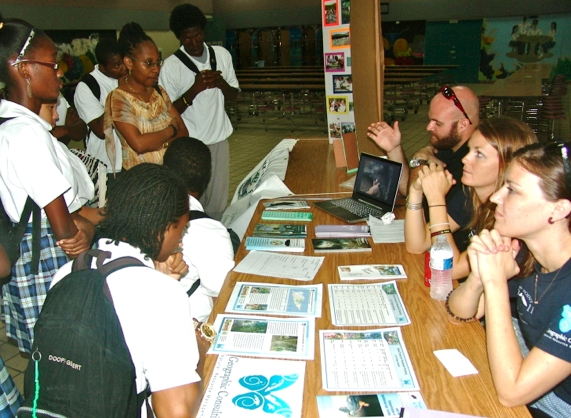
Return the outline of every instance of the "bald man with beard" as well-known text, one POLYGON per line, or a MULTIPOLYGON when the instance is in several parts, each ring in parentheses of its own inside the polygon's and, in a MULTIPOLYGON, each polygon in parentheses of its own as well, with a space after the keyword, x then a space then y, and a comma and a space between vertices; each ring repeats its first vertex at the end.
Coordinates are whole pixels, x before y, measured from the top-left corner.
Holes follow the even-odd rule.
MULTIPOLYGON (((462 159, 468 152, 467 141, 478 126, 479 120, 479 100, 472 90, 467 87, 459 86, 452 88, 445 86, 431 99, 428 113, 429 121, 426 129, 430 134, 429 145, 416 152, 410 161, 407 159, 401 144, 401 134, 397 120, 392 127, 385 122, 374 123, 369 126, 367 135, 382 149, 386 152, 389 159, 403 163, 403 171, 399 191, 403 196, 407 196, 409 186, 418 176, 418 166, 415 167, 415 161, 424 160, 445 166, 456 181, 455 185, 451 188, 446 197, 446 201, 450 217, 462 227, 469 222, 471 215, 471 204, 468 193, 463 193, 461 181, 463 167, 462 159)), ((454 239, 462 252, 467 246, 467 233, 461 229, 454 234, 454 239)))

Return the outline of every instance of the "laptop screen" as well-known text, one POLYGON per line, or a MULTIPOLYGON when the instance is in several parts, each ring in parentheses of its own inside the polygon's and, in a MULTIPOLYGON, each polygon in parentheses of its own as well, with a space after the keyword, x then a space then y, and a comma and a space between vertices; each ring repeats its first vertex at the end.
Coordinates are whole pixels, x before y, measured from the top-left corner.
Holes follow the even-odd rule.
POLYGON ((360 157, 359 166, 355 182, 353 194, 353 198, 358 199, 382 208, 388 211, 392 211, 394 207, 395 202, 402 170, 402 164, 378 156, 362 153, 360 157))

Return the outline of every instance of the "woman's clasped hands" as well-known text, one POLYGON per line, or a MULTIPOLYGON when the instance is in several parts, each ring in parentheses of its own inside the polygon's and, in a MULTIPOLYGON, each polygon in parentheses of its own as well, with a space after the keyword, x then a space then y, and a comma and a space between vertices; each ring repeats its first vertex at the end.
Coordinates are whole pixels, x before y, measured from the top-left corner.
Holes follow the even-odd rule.
POLYGON ((502 236, 496 229, 490 230, 484 230, 478 235, 473 236, 467 251, 473 276, 477 277, 481 280, 483 285, 496 283, 505 282, 519 273, 519 268, 515 259, 520 249, 520 244, 518 240, 502 236))

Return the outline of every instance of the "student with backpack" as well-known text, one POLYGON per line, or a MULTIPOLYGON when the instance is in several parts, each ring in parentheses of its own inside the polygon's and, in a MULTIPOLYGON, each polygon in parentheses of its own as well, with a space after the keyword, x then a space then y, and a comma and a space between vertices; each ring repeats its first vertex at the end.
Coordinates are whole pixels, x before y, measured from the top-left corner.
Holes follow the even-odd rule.
MULTIPOLYGON (((104 120, 104 108, 107 95, 118 86, 118 80, 122 79, 127 73, 119 49, 117 40, 105 38, 99 41, 95 48, 95 55, 98 63, 92 72, 84 76, 75 89, 74 101, 78 114, 88 125, 89 129, 86 144, 86 152, 106 165, 108 174, 120 172, 122 164, 120 152, 117 155, 116 160, 112 162, 107 155, 105 144, 105 135, 103 130, 104 120)), ((119 139, 115 137, 116 146, 120 148, 119 139)))
POLYGON ((225 101, 235 101, 239 90, 239 84, 235 74, 230 53, 221 46, 208 46, 204 41, 207 18, 199 8, 186 2, 174 8, 169 19, 169 27, 181 44, 180 49, 166 59, 159 77, 159 84, 164 87, 183 120, 190 136, 199 139, 209 146, 212 157, 212 176, 200 200, 206 212, 214 218, 220 220, 226 207, 229 188, 229 145, 228 138, 233 132, 232 124, 225 111, 225 101))
MULTIPOLYGON (((104 265, 127 256, 136 259, 145 266, 124 267, 108 275, 107 285, 136 373, 136 392, 141 395, 148 386, 152 394, 151 403, 156 417, 191 417, 198 404, 202 390, 197 368, 199 356, 187 295, 175 278, 186 272, 186 266, 177 252, 188 221, 188 194, 179 179, 165 167, 155 164, 143 163, 123 173, 109 194, 101 229, 103 238, 99 240, 98 250, 109 251, 111 255, 104 265), (172 278, 156 269, 168 271, 172 278)), ((51 378, 42 372, 42 362, 48 362, 49 353, 42 352, 42 345, 49 337, 40 338, 38 329, 38 337, 34 342, 34 348, 43 355, 39 363, 39 404, 42 405, 42 386, 48 392, 50 384, 41 380, 51 378)), ((72 271, 72 263, 67 263, 56 275, 38 325, 42 324, 52 292, 58 291, 58 286, 66 285, 66 279, 81 280, 67 275, 72 271)), ((52 358, 66 357, 71 365, 61 364, 64 371, 75 372, 71 366, 77 364, 88 373, 90 364, 81 364, 70 356, 59 355, 53 350, 52 358)), ((31 387, 26 386, 26 399, 34 395, 34 385, 31 379, 31 387)), ((65 400, 68 393, 63 389, 56 392, 65 400)), ((103 391, 104 388, 92 385, 90 391, 103 391)), ((141 416, 146 417, 146 409, 143 404, 141 416)), ((102 413, 98 416, 125 416, 102 413)), ((70 322, 78 316, 70 312, 70 322)), ((74 404, 76 400, 68 398, 69 403, 74 404)), ((92 268, 98 263, 94 258, 92 268)), ((54 411, 67 416, 64 412, 54 411)), ((59 385, 59 379, 53 385, 59 385)))
POLYGON ((182 137, 173 141, 164 155, 163 164, 167 167, 181 179, 187 189, 190 208, 190 218, 188 231, 183 237, 183 249, 184 259, 189 267, 189 272, 180 281, 188 295, 194 318, 201 322, 206 321, 210 314, 228 273, 234 266, 234 251, 229 230, 221 223, 205 214, 202 206, 198 199, 204 191, 209 180, 211 172, 211 158, 210 151, 207 145, 195 138, 182 137))
POLYGON ((0 101, 0 165, 0 195, 5 212, 11 223, 18 223, 21 219, 26 227, 20 242, 18 257, 14 258, 10 282, 2 287, 3 312, 6 324, 6 335, 17 342, 20 351, 29 352, 33 335, 33 328, 50 285, 52 277, 60 266, 90 247, 94 234, 94 225, 79 213, 85 203, 93 197, 93 185, 83 164, 49 133, 51 126, 38 116, 42 103, 58 100, 61 72, 58 67, 56 46, 44 32, 19 19, 4 19, 0 18, 0 82, 5 83, 5 90, 8 98, 0 101), (36 234, 32 232, 34 223, 21 215, 29 197, 41 211, 37 210, 36 234))

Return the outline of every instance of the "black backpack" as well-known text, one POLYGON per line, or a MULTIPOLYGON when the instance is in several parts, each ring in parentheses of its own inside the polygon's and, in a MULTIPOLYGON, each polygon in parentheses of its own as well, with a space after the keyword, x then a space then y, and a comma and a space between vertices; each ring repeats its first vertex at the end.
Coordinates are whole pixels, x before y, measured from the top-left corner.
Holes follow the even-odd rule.
MULTIPOLYGON (((182 50, 178 49, 173 55, 174 55, 188 68, 196 74, 200 72, 194 62, 190 59, 188 57, 182 50)), ((213 49, 210 45, 206 45, 209 52, 210 59, 209 59, 212 72, 217 70, 217 65, 216 56, 213 49)))
POLYGON ((90 73, 84 75, 82 79, 79 81, 85 83, 91 91, 96 99, 99 100, 101 95, 101 92, 100 87, 96 79, 90 73))
MULTIPOLYGON (((14 225, 5 211, 0 199, 0 244, 4 249, 10 261, 12 267, 20 257, 20 243, 25 233, 31 214, 33 214, 32 249, 32 257, 31 274, 38 274, 38 268, 40 256, 41 215, 39 206, 28 196, 18 224, 14 225)), ((0 286, 2 286, 10 281, 11 276, 9 275, 0 279, 0 286)), ((9 120, 13 118, 0 118, 0 125, 9 120)))
POLYGON ((34 329, 34 339, 31 356, 25 375, 25 402, 17 412, 17 417, 30 417, 36 404, 38 417, 82 417, 89 418, 140 417, 141 406, 145 400, 145 390, 138 398, 136 390, 136 372, 105 280, 108 275, 125 267, 144 266, 143 262, 131 257, 123 257, 104 264, 104 260, 110 257, 111 253, 98 250, 89 250, 80 255, 73 263, 72 272, 50 289, 34 329), (92 257, 97 257, 97 269, 91 269, 92 257))

